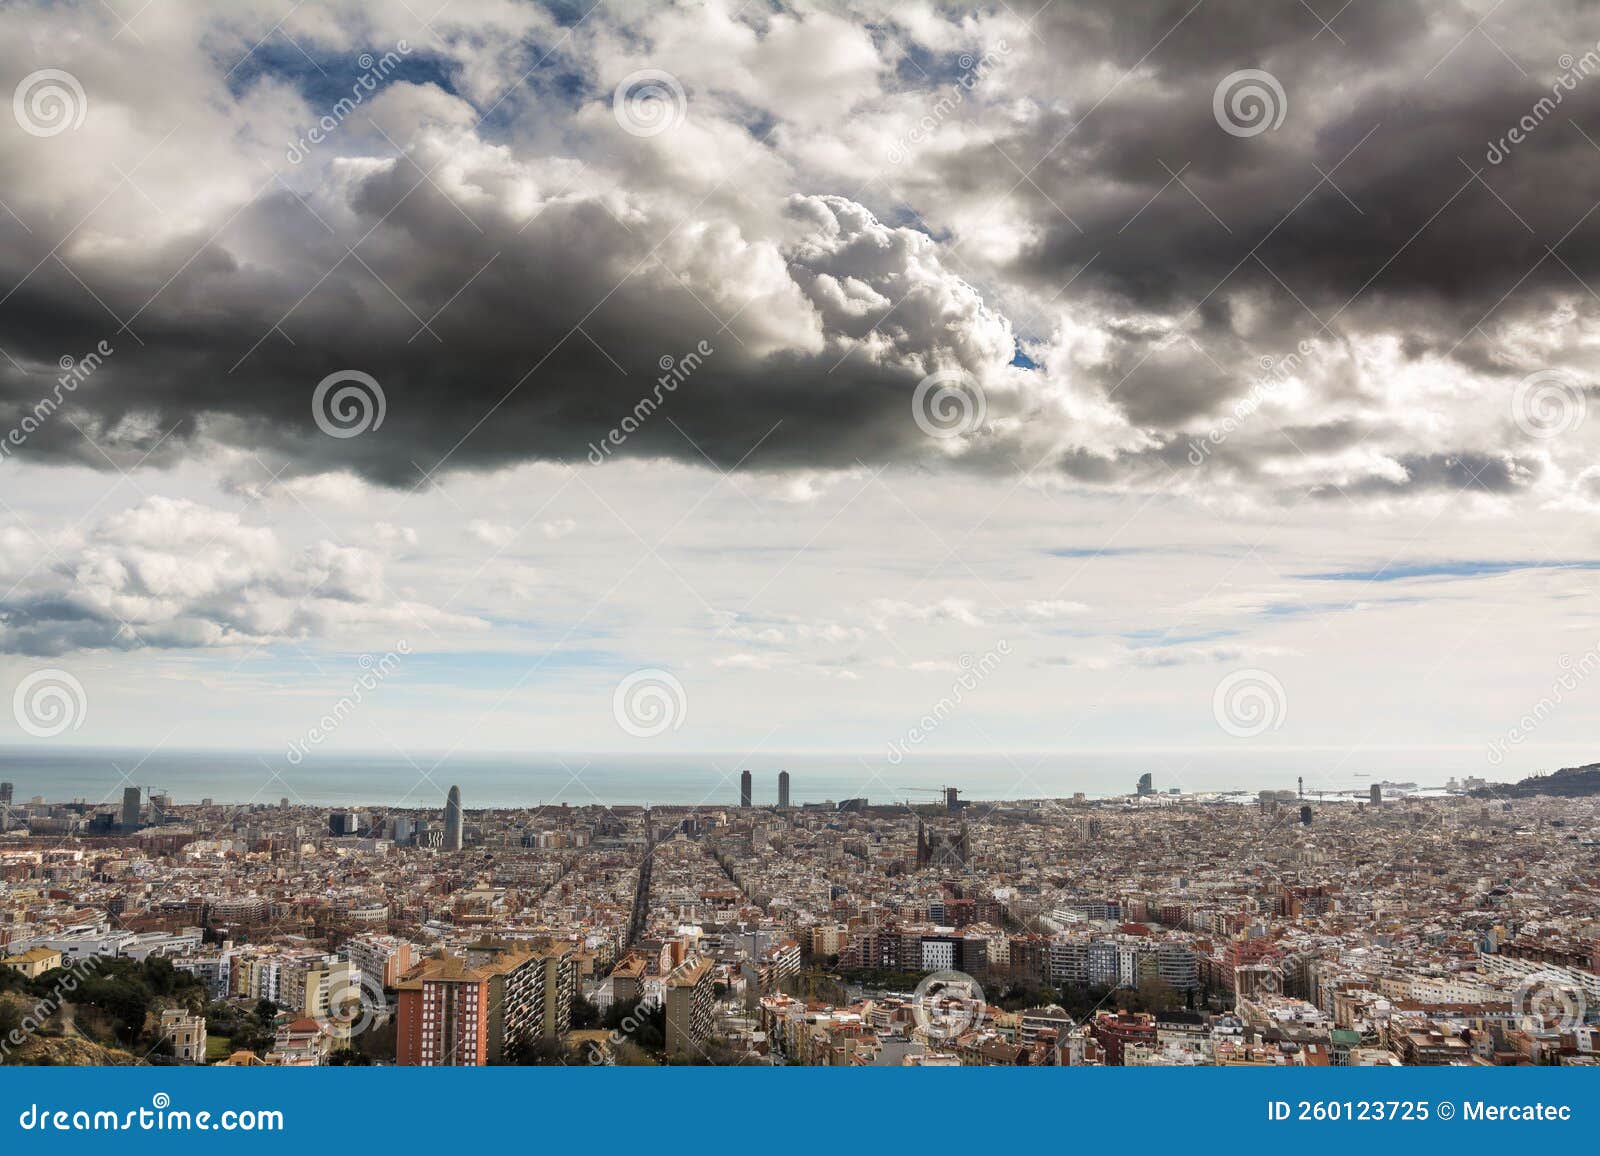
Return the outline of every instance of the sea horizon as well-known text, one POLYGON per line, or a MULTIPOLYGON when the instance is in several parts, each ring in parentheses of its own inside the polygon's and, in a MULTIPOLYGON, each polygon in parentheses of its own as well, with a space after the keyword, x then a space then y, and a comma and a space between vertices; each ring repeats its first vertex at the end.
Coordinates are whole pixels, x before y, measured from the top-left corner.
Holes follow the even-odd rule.
POLYGON ((945 787, 956 786, 964 799, 991 801, 1034 798, 1107 797, 1134 794, 1139 776, 1150 772, 1156 793, 1225 793, 1304 789, 1309 796, 1352 797, 1378 782, 1407 783, 1426 791, 1469 776, 1503 780, 1522 776, 1486 766, 1468 750, 1446 760, 1408 749, 1374 750, 1358 769, 1346 763, 1329 770, 1286 767, 1280 751, 1182 751, 1151 748, 1116 751, 919 754, 894 766, 879 752, 704 752, 652 755, 617 752, 479 752, 438 755, 367 752, 316 752, 292 764, 281 751, 166 748, 154 752, 114 747, 0 748, 0 779, 13 783, 16 801, 113 803, 128 784, 167 794, 177 803, 274 803, 283 798, 305 805, 440 807, 449 785, 460 785, 467 809, 558 804, 732 806, 739 802, 739 771, 751 770, 755 805, 776 804, 778 771, 789 771, 793 805, 864 797, 872 803, 937 801, 945 787))

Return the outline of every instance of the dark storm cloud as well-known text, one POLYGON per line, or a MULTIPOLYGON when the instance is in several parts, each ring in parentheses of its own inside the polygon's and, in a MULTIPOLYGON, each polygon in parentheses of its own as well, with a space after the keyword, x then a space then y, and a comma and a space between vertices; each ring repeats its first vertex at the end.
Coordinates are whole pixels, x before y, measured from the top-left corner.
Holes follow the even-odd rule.
MULTIPOLYGON (((1163 481, 1193 469, 1191 436, 1248 389, 1256 361, 1310 335, 1329 348, 1292 416, 1261 417, 1198 463, 1218 478, 1259 483, 1283 460, 1374 451, 1372 461, 1341 469, 1344 496, 1453 487, 1509 495, 1544 476, 1541 462, 1486 443, 1507 421, 1426 446, 1398 428, 1407 412, 1347 349, 1351 340, 1391 334, 1410 359, 1451 358, 1462 370, 1511 384, 1527 366, 1494 346, 1492 328, 1593 299, 1580 281, 1600 280, 1600 214, 1589 216, 1600 134, 1600 74, 1580 77, 1498 165, 1483 154, 1551 93, 1561 51, 1583 60, 1600 33, 1592 5, 1506 6, 1475 31, 1478 14, 1456 3, 1187 3, 1046 5, 1027 32, 1030 71, 990 107, 975 94, 964 126, 900 177, 930 200, 1004 198, 1017 242, 1001 257, 968 254, 911 206, 918 229, 888 227, 897 206, 871 204, 878 157, 831 157, 855 176, 822 181, 794 143, 850 125, 805 122, 804 92, 717 92, 729 79, 686 77, 694 118, 676 150, 643 145, 616 128, 606 94, 621 42, 636 52, 652 38, 619 9, 571 31, 556 64, 585 83, 532 88, 497 106, 464 64, 445 86, 397 81, 304 165, 181 228, 169 213, 152 240, 125 223, 144 211, 127 190, 62 250, 62 223, 34 231, 1 217, 0 277, 11 292, 0 305, 0 419, 14 428, 52 388, 60 359, 107 339, 116 351, 13 451, 41 459, 163 463, 217 442, 305 471, 348 468, 388 485, 414 486, 438 470, 627 455, 783 470, 958 457, 974 469, 1031 468, 1030 437, 1054 446, 1052 470, 1094 484, 1163 481), (988 390, 990 424, 953 456, 911 418, 913 391, 927 372, 960 367, 988 390), (1097 331, 1105 347, 1088 369, 1050 364, 1033 351, 1019 370, 1000 298, 1052 306, 1097 331), (1212 111, 1221 78, 1245 68, 1270 71, 1288 99, 1282 126, 1250 137, 1226 133, 1212 111), (356 438, 329 437, 314 420, 312 392, 330 373, 370 374, 384 391, 383 423, 356 438), (1105 434, 1078 428, 1056 402, 1095 392, 1124 428, 1105 434), (712 187, 695 167, 735 143, 750 151, 747 170, 712 187), (690 371, 663 388, 663 358, 677 364, 705 344, 690 371)), ((196 81, 251 187, 275 167, 238 142, 271 139, 291 82, 258 60, 246 78, 222 82, 223 65, 193 56, 196 81)), ((96 155, 13 132, 0 147, 0 171, 25 219, 85 189, 96 155)), ((160 92, 105 79, 95 99, 127 116, 159 120, 160 92)), ((903 85, 886 19, 874 25, 882 85, 903 85)), ((899 92, 862 88, 861 120, 899 92)), ((206 158, 164 155, 151 166, 192 164, 202 184, 206 158)), ((17 72, 51 62, 13 53, 17 72)))
MULTIPOLYGON (((444 461, 454 468, 493 467, 535 458, 582 461, 632 414, 642 396, 665 401, 605 454, 675 457, 731 465, 755 450, 750 463, 768 468, 885 459, 918 434, 908 404, 920 372, 856 360, 833 373, 841 351, 776 350, 759 356, 746 347, 758 326, 721 323, 737 306, 714 311, 652 252, 668 228, 632 232, 597 203, 551 204, 532 227, 480 212, 476 229, 442 196, 402 168, 365 180, 353 199, 354 223, 330 237, 285 192, 263 198, 235 223, 240 233, 269 237, 293 255, 296 276, 252 270, 228 253, 226 236, 215 240, 144 311, 160 269, 96 270, 98 304, 63 270, 42 266, 4 308, 2 345, 41 371, 9 378, 11 394, 29 407, 54 377, 56 352, 108 331, 116 353, 69 401, 91 418, 97 442, 124 442, 142 452, 173 427, 160 452, 173 452, 204 423, 229 442, 293 457, 309 467, 351 467, 390 485, 413 485, 444 461), (370 374, 383 388, 386 410, 381 426, 353 439, 327 437, 315 423, 311 396, 319 380, 346 368, 370 374), (707 349, 664 391, 662 358, 678 360, 707 349), (114 432, 136 414, 145 418, 129 438, 114 432), (111 317, 138 314, 126 334, 111 317)), ((941 301, 908 285, 898 322, 880 329, 926 351, 923 337, 943 324, 941 301)), ((47 423, 24 450, 67 454, 94 465, 101 452, 69 422, 47 423)), ((881 252, 850 275, 881 284, 899 277, 881 252)), ((810 316, 793 284, 802 320, 810 316)))
MULTIPOLYGON (((1071 62, 1077 37, 1124 58, 1167 28, 1177 28, 1141 65, 1149 82, 1129 81, 1094 108, 1071 107, 1001 143, 1043 190, 1019 189, 1042 233, 1015 264, 1018 271, 1049 287, 1098 253, 1083 281, 1127 304, 1185 310, 1250 290, 1264 294, 1300 329, 1414 329, 1416 342, 1454 348, 1479 323, 1547 305, 1550 293, 1580 294, 1600 264, 1600 221, 1588 216, 1600 153, 1578 128, 1600 122, 1600 71, 1589 77, 1600 27, 1593 6, 1505 5, 1475 34, 1476 15, 1456 4, 1347 5, 1327 32, 1299 5, 1206 4, 1179 21, 1189 5, 1144 6, 1095 19, 1080 4, 1053 10, 1041 23, 1071 62), (1243 68, 1265 69, 1280 82, 1287 102, 1282 127, 1246 137, 1221 132, 1213 112, 1213 90, 1224 77, 1243 68), (1538 122, 1522 144, 1490 149, 1531 114, 1538 122)), ((1181 421, 1193 407, 1179 390, 1153 388, 1131 405, 1140 417, 1181 421)), ((1209 331, 1228 332, 1229 314, 1224 309, 1197 317, 1209 331)), ((956 168, 975 158, 956 156, 945 163, 956 168)))

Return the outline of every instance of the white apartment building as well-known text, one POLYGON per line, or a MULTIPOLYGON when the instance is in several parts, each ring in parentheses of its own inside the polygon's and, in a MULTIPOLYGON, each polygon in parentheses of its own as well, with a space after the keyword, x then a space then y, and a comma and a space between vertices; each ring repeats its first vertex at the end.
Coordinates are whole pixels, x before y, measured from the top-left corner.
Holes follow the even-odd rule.
POLYGON ((213 953, 185 955, 173 958, 172 963, 175 968, 193 975, 206 985, 213 998, 223 998, 230 990, 233 960, 236 953, 228 944, 221 949, 213 953))
POLYGON ((145 933, 134 936, 132 941, 124 946, 120 954, 124 957, 141 961, 153 955, 176 956, 199 950, 203 941, 203 931, 195 926, 173 934, 157 932, 145 933))
POLYGON ((379 988, 395 986, 403 974, 412 964, 415 954, 410 943, 397 937, 385 935, 371 935, 351 938, 342 949, 348 959, 369 982, 379 988))
POLYGON ((327 957, 323 963, 306 970, 303 983, 303 995, 300 1010, 306 1015, 316 1019, 329 1019, 333 1001, 349 998, 352 991, 358 991, 362 972, 350 961, 327 957))
POLYGON ((69 967, 74 963, 95 956, 118 956, 123 947, 134 940, 134 933, 126 931, 111 931, 107 924, 82 925, 65 929, 59 932, 49 932, 12 945, 12 951, 19 953, 34 947, 43 947, 60 953, 63 957, 62 966, 69 967))

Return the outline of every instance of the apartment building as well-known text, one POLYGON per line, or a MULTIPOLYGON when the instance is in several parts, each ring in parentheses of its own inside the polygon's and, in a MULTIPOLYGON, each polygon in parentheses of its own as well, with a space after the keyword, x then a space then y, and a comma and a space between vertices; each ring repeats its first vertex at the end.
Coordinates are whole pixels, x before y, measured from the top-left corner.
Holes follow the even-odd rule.
POLYGON ((456 956, 442 955, 426 959, 398 987, 397 1064, 404 1066, 485 1066, 488 1062, 489 1010, 490 998, 488 976, 456 956))
POLYGON ((712 976, 713 966, 711 960, 697 959, 684 963, 665 979, 666 1049, 669 1055, 679 1056, 692 1055, 712 1034, 714 993, 712 976))
POLYGON ((347 1000, 353 992, 359 992, 361 973, 351 961, 328 958, 305 970, 299 1011, 305 1015, 318 1020, 327 1020, 333 1015, 335 1002, 347 1000))
POLYGON ((411 943, 396 937, 385 935, 356 936, 346 941, 342 950, 361 975, 377 988, 394 988, 413 965, 413 952, 411 943))
POLYGON ((397 1063, 418 1066, 481 1066, 513 1062, 518 1050, 540 1039, 564 1037, 570 1029, 572 1003, 576 986, 576 965, 570 944, 535 945, 485 941, 469 945, 464 958, 442 953, 422 961, 398 984, 397 1063))

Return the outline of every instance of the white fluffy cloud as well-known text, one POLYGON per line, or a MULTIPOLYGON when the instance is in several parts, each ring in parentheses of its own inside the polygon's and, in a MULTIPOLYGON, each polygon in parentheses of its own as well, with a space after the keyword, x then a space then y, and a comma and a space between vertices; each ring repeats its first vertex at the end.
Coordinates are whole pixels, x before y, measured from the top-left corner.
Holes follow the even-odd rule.
POLYGON ((191 648, 264 645, 279 642, 334 638, 385 630, 416 633, 445 625, 469 629, 475 621, 397 597, 386 584, 382 557, 370 551, 322 540, 299 550, 286 549, 274 530, 246 523, 240 515, 187 501, 156 497, 106 517, 81 537, 70 533, 46 545, 47 560, 26 569, 12 556, 4 579, 13 589, 0 609, 0 648, 48 656, 76 649, 191 648))

